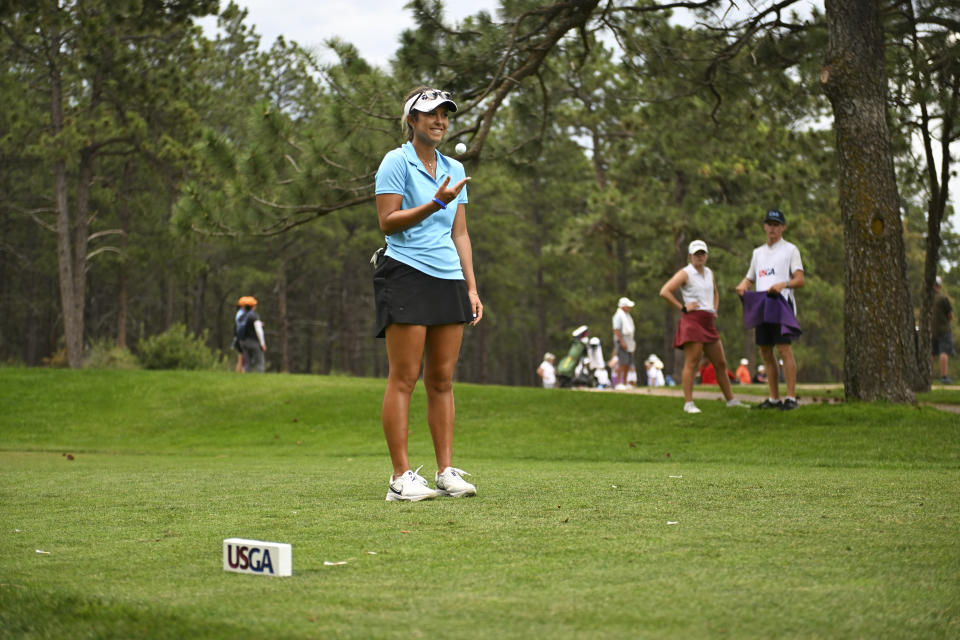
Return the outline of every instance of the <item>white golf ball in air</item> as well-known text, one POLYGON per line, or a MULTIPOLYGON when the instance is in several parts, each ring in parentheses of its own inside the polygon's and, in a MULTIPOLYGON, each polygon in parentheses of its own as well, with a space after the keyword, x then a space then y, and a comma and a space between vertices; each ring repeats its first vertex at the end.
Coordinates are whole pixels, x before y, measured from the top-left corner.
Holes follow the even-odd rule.
POLYGON ((461 142, 456 145, 455 149, 456 153, 460 155, 464 154, 467 150, 467 146, 463 143, 461 142))

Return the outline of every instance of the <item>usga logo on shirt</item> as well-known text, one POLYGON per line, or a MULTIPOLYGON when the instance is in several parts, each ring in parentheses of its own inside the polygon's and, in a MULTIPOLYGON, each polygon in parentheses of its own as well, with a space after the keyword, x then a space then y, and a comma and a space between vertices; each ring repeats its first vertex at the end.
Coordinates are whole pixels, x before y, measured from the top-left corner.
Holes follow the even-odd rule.
POLYGON ((223 540, 223 570, 228 571, 258 575, 281 576, 292 576, 292 548, 290 544, 235 538, 223 540))
POLYGON ((758 271, 758 277, 762 278, 763 277, 771 276, 775 275, 775 268, 771 267, 766 269, 762 269, 758 271))

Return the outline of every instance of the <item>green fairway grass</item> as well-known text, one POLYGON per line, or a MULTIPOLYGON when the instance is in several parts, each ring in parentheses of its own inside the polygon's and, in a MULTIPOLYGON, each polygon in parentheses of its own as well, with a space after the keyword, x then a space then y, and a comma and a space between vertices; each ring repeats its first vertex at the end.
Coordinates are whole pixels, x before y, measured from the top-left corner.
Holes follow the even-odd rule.
MULTIPOLYGON (((185 372, 0 369, 0 638, 717 638, 956 638, 960 632, 960 417, 931 407, 857 403, 809 405, 788 413, 726 409, 721 401, 698 401, 702 415, 683 414, 677 398, 469 385, 455 386, 458 416, 454 464, 474 474, 478 497, 405 504, 384 502, 390 466, 378 418, 385 381, 356 378, 185 372), (222 541, 231 536, 293 544, 293 577, 255 577, 222 571, 222 541)), ((435 470, 421 387, 412 406, 411 460, 431 480, 435 470)), ((950 402, 933 391, 930 402, 950 402)))

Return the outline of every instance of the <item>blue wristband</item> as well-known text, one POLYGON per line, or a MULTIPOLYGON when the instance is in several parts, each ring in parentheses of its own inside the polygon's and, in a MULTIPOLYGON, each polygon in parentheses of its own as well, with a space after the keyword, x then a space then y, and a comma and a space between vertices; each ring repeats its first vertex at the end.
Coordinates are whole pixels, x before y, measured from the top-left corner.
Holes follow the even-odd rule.
POLYGON ((438 198, 434 197, 433 200, 436 204, 440 206, 441 209, 446 209, 448 205, 438 198))

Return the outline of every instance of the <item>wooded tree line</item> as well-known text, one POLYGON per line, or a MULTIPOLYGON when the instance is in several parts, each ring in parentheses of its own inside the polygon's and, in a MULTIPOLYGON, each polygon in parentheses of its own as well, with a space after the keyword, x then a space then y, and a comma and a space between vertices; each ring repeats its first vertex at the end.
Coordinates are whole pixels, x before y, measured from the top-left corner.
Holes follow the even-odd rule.
MULTIPOLYGON (((454 25, 445 22, 440 1, 411 2, 418 27, 403 34, 390 69, 372 67, 346 42, 332 41, 338 62, 323 66, 314 53, 282 39, 263 47, 244 11, 231 4, 221 10, 219 35, 210 40, 193 21, 217 10, 215 0, 32 2, 3 3, 0 34, 0 164, 0 358, 36 365, 53 356, 79 367, 90 344, 106 340, 136 351, 138 341, 182 323, 217 349, 228 351, 237 297, 254 294, 267 331, 269 369, 278 371, 385 375, 383 345, 374 339, 370 254, 383 243, 373 204, 373 178, 384 152, 400 144, 399 103, 407 89, 422 83, 451 90, 460 106, 443 151, 465 141, 464 163, 471 178, 468 217, 485 322, 466 331, 459 380, 530 385, 543 351, 565 352, 572 328, 586 323, 610 351, 610 318, 621 294, 634 298, 639 354, 658 353, 672 368, 675 316, 657 296, 661 284, 686 261, 687 242, 705 239, 721 290, 720 329, 730 359, 757 358, 732 289, 747 269, 752 248, 762 242, 761 215, 772 206, 786 212, 788 238, 802 249, 808 284, 797 297, 804 336, 796 347, 801 381, 845 380, 849 396, 904 400, 929 383, 924 316, 937 264, 956 265, 958 241, 947 223, 950 156, 938 159, 935 145, 956 140, 960 54, 958 10, 949 2, 828 2, 826 15, 789 14, 791 2, 764 3, 750 15, 730 18, 727 2, 505 1, 497 17, 480 13, 454 25), (697 23, 683 27, 670 17, 669 7, 693 9, 697 23)), ((960 290, 957 269, 946 273, 946 291, 960 290)))

